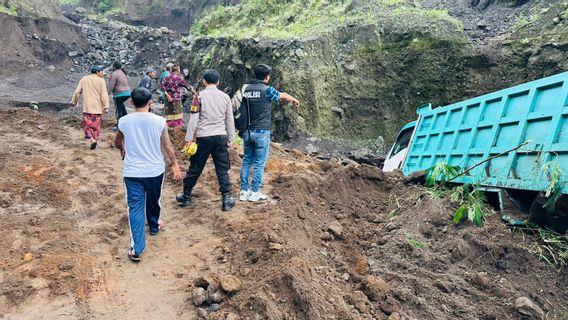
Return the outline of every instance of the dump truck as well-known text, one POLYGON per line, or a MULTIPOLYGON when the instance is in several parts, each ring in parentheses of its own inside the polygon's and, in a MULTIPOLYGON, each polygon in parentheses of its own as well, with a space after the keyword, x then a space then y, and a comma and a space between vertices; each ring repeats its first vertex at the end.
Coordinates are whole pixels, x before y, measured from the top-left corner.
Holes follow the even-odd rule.
MULTIPOLYGON (((443 161, 450 165, 460 167, 464 173, 451 181, 456 183, 477 185, 490 188, 531 191, 541 195, 550 187, 551 183, 558 183, 563 195, 568 194, 568 185, 564 180, 568 174, 568 72, 562 73, 433 109, 431 104, 422 105, 417 109, 418 116, 417 120, 407 124, 402 128, 384 162, 383 171, 390 171, 400 169, 406 175, 419 171, 428 169, 443 161), (554 168, 560 174, 559 181, 551 181, 550 168, 554 168)), ((536 206, 532 204, 533 209, 542 203, 541 196, 536 206)))

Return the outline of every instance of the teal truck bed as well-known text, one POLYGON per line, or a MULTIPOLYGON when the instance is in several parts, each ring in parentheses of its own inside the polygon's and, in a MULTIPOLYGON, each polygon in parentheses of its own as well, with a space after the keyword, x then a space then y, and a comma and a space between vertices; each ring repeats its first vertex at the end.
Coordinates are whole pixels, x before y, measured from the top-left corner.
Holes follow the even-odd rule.
MULTIPOLYGON (((568 72, 552 76, 434 109, 429 104, 418 109, 419 116, 408 146, 407 154, 402 163, 402 171, 406 175, 419 170, 426 170, 441 161, 467 169, 491 157, 495 157, 453 181, 461 183, 478 183, 485 186, 542 191, 547 189, 550 183, 543 169, 547 162, 558 163, 564 175, 568 173, 568 72), (529 142, 517 150, 505 152, 526 142, 529 142)), ((561 187, 564 194, 568 194, 568 184, 561 187)))

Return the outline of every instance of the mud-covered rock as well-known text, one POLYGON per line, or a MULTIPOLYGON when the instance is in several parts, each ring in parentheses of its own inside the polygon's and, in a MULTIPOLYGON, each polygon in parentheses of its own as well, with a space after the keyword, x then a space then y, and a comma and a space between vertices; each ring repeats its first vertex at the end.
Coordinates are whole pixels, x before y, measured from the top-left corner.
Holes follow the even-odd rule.
POLYGON ((208 313, 206 309, 202 308, 198 308, 197 310, 197 314, 200 319, 208 319, 208 313))
POLYGON ((400 320, 402 319, 399 313, 397 312, 393 312, 388 318, 387 320, 400 320))
POLYGON ((515 307, 519 313, 531 317, 531 319, 544 319, 545 317, 544 311, 540 307, 527 297, 520 297, 515 300, 515 307))
POLYGON ((337 221, 333 221, 328 225, 327 230, 328 231, 334 236, 340 238, 342 237, 343 233, 343 226, 337 221))
POLYGON ((388 297, 385 301, 381 302, 380 307, 386 314, 390 315, 401 310, 401 304, 395 299, 391 297, 388 297))
POLYGON ((222 276, 220 281, 222 289, 230 293, 239 291, 241 288, 241 281, 236 277, 232 275, 226 275, 222 276))
POLYGON ((196 278, 193 282, 194 286, 199 287, 206 289, 211 286, 211 287, 216 288, 220 288, 220 284, 218 279, 216 276, 212 275, 206 275, 196 278))
POLYGON ((228 296, 221 290, 215 290, 211 295, 210 293, 209 299, 214 303, 220 303, 228 296))
POLYGON ((368 299, 366 295, 361 291, 358 290, 353 292, 353 293, 350 297, 350 302, 360 313, 364 314, 369 312, 368 301, 368 299))
POLYGON ((196 288, 192 291, 192 298, 194 305, 199 306, 203 304, 206 300, 206 291, 204 288, 200 287, 196 288))
POLYGON ((363 285, 364 293, 368 296, 370 300, 375 301, 381 301, 385 299, 386 295, 389 290, 388 284, 381 278, 377 276, 370 275, 365 278, 363 285))

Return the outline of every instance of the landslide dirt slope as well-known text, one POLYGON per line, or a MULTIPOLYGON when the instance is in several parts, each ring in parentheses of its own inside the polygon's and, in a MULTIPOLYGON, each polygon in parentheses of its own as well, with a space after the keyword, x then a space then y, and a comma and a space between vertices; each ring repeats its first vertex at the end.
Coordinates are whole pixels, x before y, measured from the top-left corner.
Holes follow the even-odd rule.
MULTIPOLYGON (((568 311, 567 271, 544 263, 527 251, 539 245, 531 237, 503 226, 497 214, 490 217, 482 229, 466 223, 456 227, 450 219, 455 206, 445 200, 431 199, 421 186, 408 185, 402 176, 386 175, 376 168, 330 161, 322 162, 275 145, 267 168, 266 189, 272 196, 272 201, 262 204, 240 203, 230 214, 221 214, 214 170, 208 165, 199 183, 194 205, 189 209, 179 209, 172 198, 181 185, 167 180, 162 201, 167 229, 158 236, 149 238, 147 251, 141 264, 133 264, 125 257, 129 239, 119 156, 111 144, 113 135, 107 124, 100 148, 90 152, 83 143, 80 125, 76 119, 53 119, 33 110, 0 110, 0 134, 4 142, 0 147, 0 227, 4 234, 0 239, 0 319, 198 319, 192 293, 204 277, 210 280, 231 274, 241 280, 241 289, 224 297, 219 310, 205 315, 210 319, 374 319, 515 319, 525 319, 513 305, 518 297, 527 297, 547 313, 547 319, 565 319, 568 311)), ((236 180, 240 162, 236 151, 232 151, 232 177, 236 180)))

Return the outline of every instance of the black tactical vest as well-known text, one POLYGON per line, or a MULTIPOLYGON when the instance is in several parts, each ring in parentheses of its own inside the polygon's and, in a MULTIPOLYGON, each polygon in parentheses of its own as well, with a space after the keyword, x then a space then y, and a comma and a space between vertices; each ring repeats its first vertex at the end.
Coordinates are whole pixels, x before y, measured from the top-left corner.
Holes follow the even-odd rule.
POLYGON ((272 102, 266 98, 265 94, 269 86, 265 84, 260 80, 253 80, 251 84, 248 85, 244 93, 244 96, 249 104, 250 130, 270 130, 271 128, 272 102))

